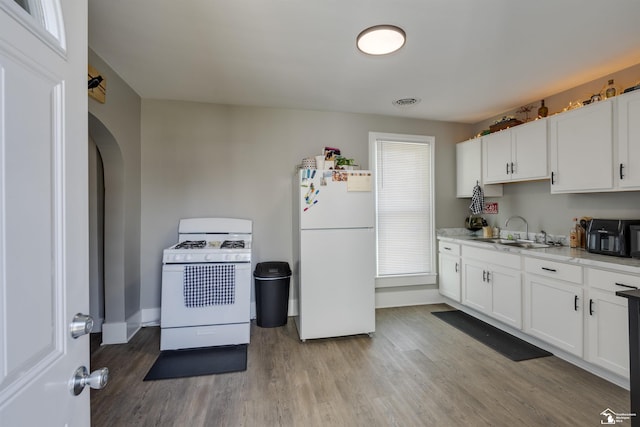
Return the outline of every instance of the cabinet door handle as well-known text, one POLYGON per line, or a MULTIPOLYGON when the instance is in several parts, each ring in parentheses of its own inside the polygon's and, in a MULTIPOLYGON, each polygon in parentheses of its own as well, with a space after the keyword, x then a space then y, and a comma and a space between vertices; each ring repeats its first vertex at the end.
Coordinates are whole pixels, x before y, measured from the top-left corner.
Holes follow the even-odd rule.
POLYGON ((552 268, 545 267, 541 267, 541 269, 546 271, 553 272, 557 272, 557 270, 552 268))
POLYGON ((487 271, 486 274, 486 279, 487 283, 490 282, 490 271, 487 271))
POLYGON ((621 162, 619 165, 619 176, 621 180, 625 178, 624 177, 623 170, 624 166, 621 162))
POLYGON ((626 288, 633 289, 638 289, 638 287, 624 284, 616 282, 615 281, 615 285, 626 288))
POLYGON ((456 261, 455 266, 455 271, 456 273, 459 272, 459 265, 456 261))
POLYGON ((487 281, 486 277, 487 273, 484 269, 483 272, 483 282, 486 282, 487 281))
POLYGON ((509 163, 506 163, 506 174, 509 174, 509 163))
POLYGON ((593 299, 590 299, 589 302, 589 313, 592 317, 594 312, 593 309, 593 299))
POLYGON ((514 174, 514 164, 515 163, 511 162, 511 174, 514 174))
POLYGON ((576 295, 574 295, 574 311, 578 311, 578 296, 576 295))
POLYGON ((453 249, 450 247, 443 246, 443 249, 450 251, 453 249))
POLYGON ((555 179, 554 181, 555 175, 555 174, 552 170, 551 175, 551 185, 554 185, 555 183, 555 179))

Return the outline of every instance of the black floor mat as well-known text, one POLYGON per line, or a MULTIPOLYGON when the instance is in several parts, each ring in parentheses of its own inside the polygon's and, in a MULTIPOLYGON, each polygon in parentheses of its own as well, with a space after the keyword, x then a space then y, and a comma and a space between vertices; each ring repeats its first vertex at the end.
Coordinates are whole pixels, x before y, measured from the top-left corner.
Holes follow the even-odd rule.
POLYGON ((458 310, 453 311, 433 312, 434 315, 503 355, 514 361, 521 361, 536 358, 551 356, 551 353, 518 338, 463 312, 458 310))
POLYGON ((224 346, 177 350, 163 350, 154 364, 145 377, 144 381, 187 377, 243 371, 247 369, 247 344, 224 346))

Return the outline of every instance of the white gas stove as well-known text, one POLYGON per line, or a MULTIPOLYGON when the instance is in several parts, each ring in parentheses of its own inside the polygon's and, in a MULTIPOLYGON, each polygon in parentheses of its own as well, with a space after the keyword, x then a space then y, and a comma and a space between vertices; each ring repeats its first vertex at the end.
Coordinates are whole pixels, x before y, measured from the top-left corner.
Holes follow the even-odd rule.
POLYGON ((240 344, 249 343, 250 300, 251 290, 251 256, 252 220, 225 218, 193 218, 180 220, 178 231, 178 243, 164 250, 163 255, 161 316, 161 350, 240 344))

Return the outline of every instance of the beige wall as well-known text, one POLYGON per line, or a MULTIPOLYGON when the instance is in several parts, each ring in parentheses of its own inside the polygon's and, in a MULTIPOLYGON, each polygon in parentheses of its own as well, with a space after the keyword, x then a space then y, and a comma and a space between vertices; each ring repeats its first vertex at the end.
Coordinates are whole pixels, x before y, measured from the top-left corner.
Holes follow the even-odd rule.
MULTIPOLYGON (((640 218, 640 192, 598 193, 585 194, 551 195, 549 180, 540 182, 519 183, 504 185, 504 197, 489 200, 499 202, 499 215, 484 215, 490 223, 502 227, 506 219, 512 215, 521 215, 527 219, 530 231, 539 232, 542 228, 550 234, 568 234, 573 217, 586 216, 605 218, 640 218)), ((592 94, 599 93, 606 84, 608 79, 613 78, 618 86, 623 89, 638 84, 640 80, 640 64, 545 98, 545 103, 549 109, 549 115, 559 112, 571 102, 589 99, 592 94)), ((479 132, 504 115, 514 115, 521 119, 515 112, 516 108, 473 126, 473 133, 479 132)), ((588 152, 576 153, 576 162, 580 161, 581 156, 589 156, 588 152)), ((539 106, 539 100, 531 100, 535 105, 533 115, 539 106)), ((521 226, 515 224, 513 228, 521 226)), ((612 165, 603 165, 604 168, 612 165)))
POLYGON ((178 219, 189 217, 236 217, 253 219, 254 261, 292 261, 292 177, 296 166, 305 157, 317 154, 327 145, 340 148, 344 155, 355 158, 364 169, 368 167, 368 135, 370 131, 434 136, 436 141, 436 227, 458 227, 463 221, 468 201, 455 199, 455 144, 471 132, 469 125, 371 115, 264 108, 236 107, 174 101, 142 100, 142 210, 141 253, 142 308, 160 307, 161 260, 162 250, 176 241, 178 219))

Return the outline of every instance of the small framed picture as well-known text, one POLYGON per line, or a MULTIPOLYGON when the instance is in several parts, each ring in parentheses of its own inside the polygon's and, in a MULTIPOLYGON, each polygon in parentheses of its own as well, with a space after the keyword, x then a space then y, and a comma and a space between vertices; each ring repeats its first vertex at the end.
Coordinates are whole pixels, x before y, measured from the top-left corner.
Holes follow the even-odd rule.
POLYGON ((331 147, 325 147, 324 150, 325 161, 334 161, 336 156, 340 155, 341 153, 340 149, 331 147))

